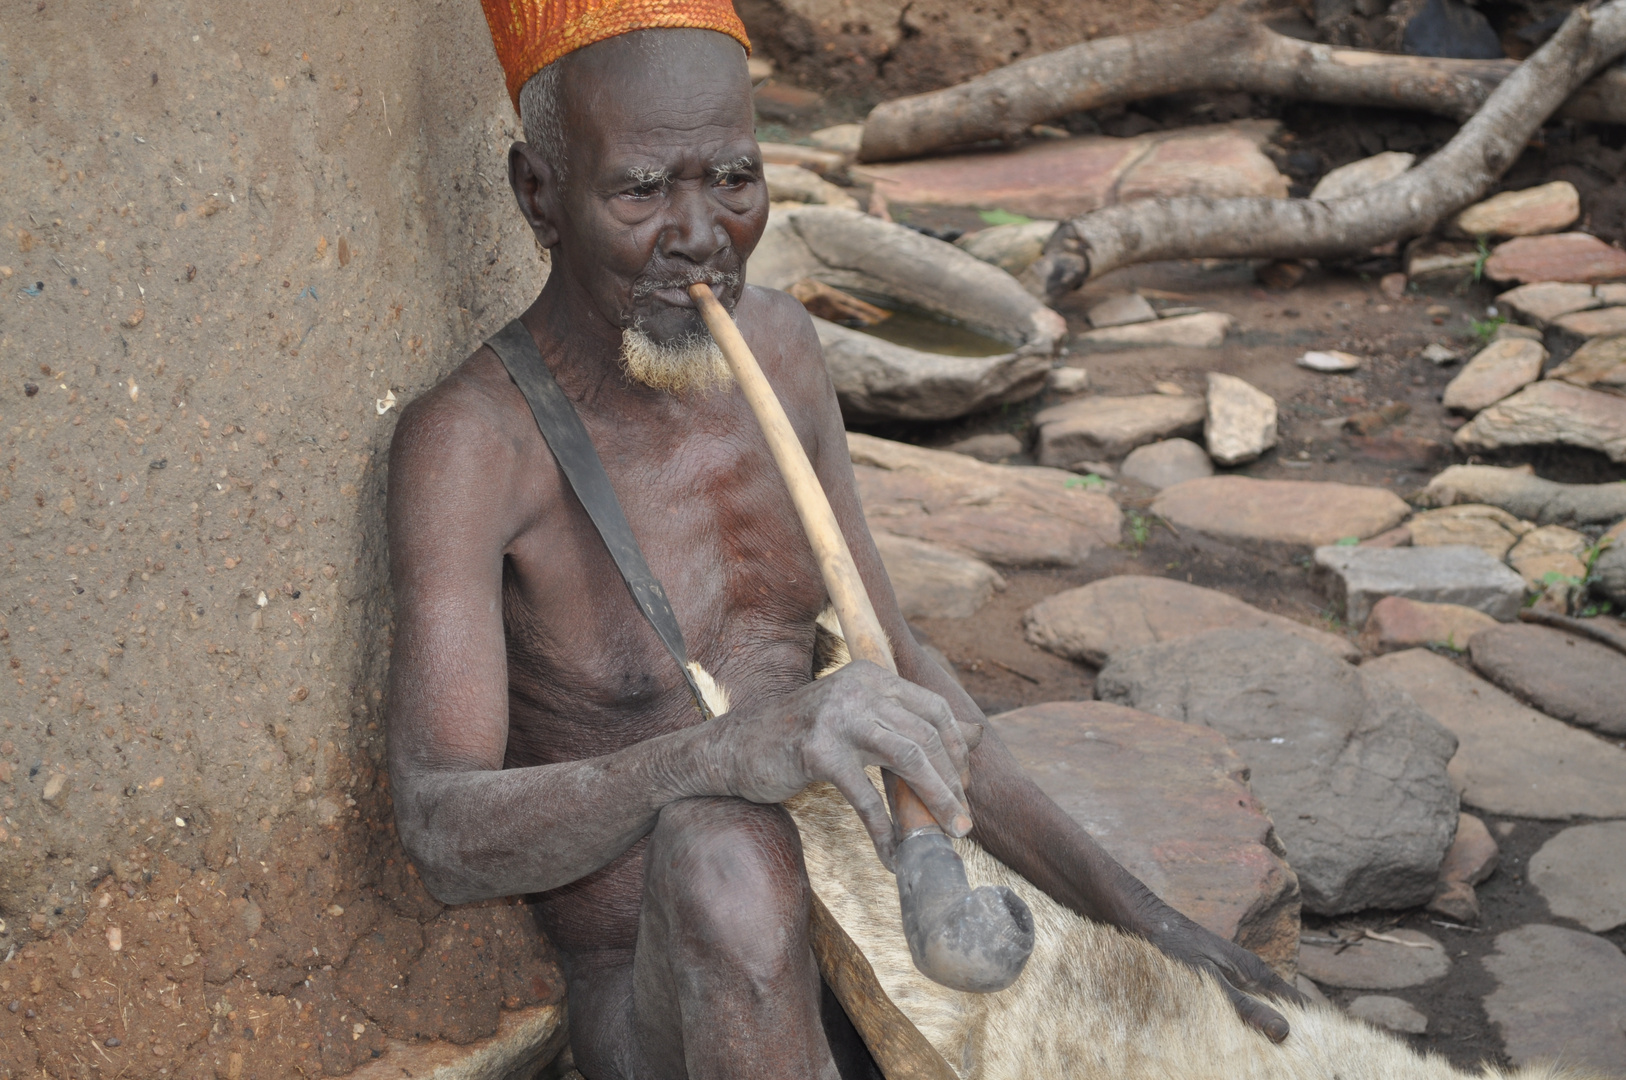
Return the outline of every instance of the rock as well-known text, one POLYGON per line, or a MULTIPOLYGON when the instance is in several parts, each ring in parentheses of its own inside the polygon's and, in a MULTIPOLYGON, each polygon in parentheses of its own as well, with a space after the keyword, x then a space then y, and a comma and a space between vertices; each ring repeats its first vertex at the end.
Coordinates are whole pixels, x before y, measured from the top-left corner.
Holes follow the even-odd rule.
POLYGON ((1466 649, 1471 638, 1480 631, 1500 625, 1495 619, 1481 611, 1457 604, 1421 602, 1400 596, 1385 596, 1373 604, 1359 640, 1362 650, 1377 655, 1420 646, 1439 646, 1461 652, 1466 649))
POLYGON ((1606 932, 1626 923, 1626 820, 1578 825, 1564 830, 1545 843, 1529 861, 1529 880, 1541 894, 1553 914, 1577 922, 1595 932, 1606 932))
POLYGON ((1221 465, 1232 466, 1254 460, 1277 443, 1277 406, 1273 398, 1238 377, 1211 371, 1208 375, 1207 410, 1204 427, 1204 436, 1209 455, 1221 465))
POLYGON ((1428 935, 1414 930, 1398 929, 1383 934, 1406 944, 1363 936, 1353 937, 1353 943, 1335 946, 1312 941, 1301 944, 1300 969, 1318 984, 1349 989, 1397 989, 1420 985, 1449 973, 1451 962, 1444 946, 1428 935))
POLYGON ((1405 274, 1401 272, 1392 272, 1381 277, 1379 283, 1381 292, 1389 299, 1398 301, 1404 297, 1406 293, 1408 282, 1405 274))
POLYGON ((1497 685, 1547 715, 1610 735, 1626 735, 1626 654, 1581 635, 1541 625, 1514 623, 1483 631, 1469 643, 1474 668, 1497 685))
POLYGON ((1079 368, 1063 367, 1052 369, 1046 381, 1047 388, 1058 394, 1075 394, 1082 393, 1088 389, 1089 381, 1087 370, 1079 368))
POLYGON ((891 298, 901 305, 953 320, 998 341, 1010 343, 1011 352, 981 357, 958 357, 904 347, 821 320, 814 321, 843 410, 855 418, 944 419, 1030 396, 1041 389, 1066 330, 1065 321, 1025 291, 1014 278, 950 245, 897 225, 855 211, 826 206, 782 207, 773 212, 748 268, 748 281, 767 288, 786 289, 807 278, 853 294, 891 298))
POLYGON ((1538 327, 1545 327, 1553 320, 1561 316, 1599 306, 1599 302, 1592 285, 1563 282, 1534 282, 1511 289, 1497 296, 1496 301, 1498 307, 1507 309, 1538 327))
POLYGON ((1386 151, 1330 170, 1317 183, 1308 196, 1312 199, 1328 201, 1364 193, 1374 186, 1396 178, 1414 164, 1416 155, 1404 152, 1386 151))
POLYGON ((1503 323, 1496 328, 1491 338, 1492 342, 1508 340, 1527 340, 1539 342, 1543 341, 1543 335, 1540 331, 1533 327, 1510 323, 1503 323))
POLYGON ((1245 121, 1234 124, 1153 133, 1127 138, 1096 136, 1039 140, 1012 151, 941 155, 897 164, 860 164, 850 169, 854 181, 876 185, 890 201, 933 206, 995 207, 1036 217, 1064 219, 1132 199, 1175 195, 1286 197, 1288 181, 1259 149, 1276 125, 1245 121))
POLYGON ((1026 355, 1016 352, 988 357, 952 356, 909 348, 816 317, 813 321, 844 414, 854 419, 887 418, 914 420, 949 419, 1031 397, 1042 388, 1052 366, 1048 355, 1026 355))
POLYGON ((1445 388, 1442 402, 1448 409, 1473 414, 1509 396, 1540 377, 1543 363, 1547 360, 1547 350, 1535 341, 1514 339, 1491 343, 1475 355, 1463 369, 1445 388))
POLYGON ((1602 304, 1615 306, 1626 305, 1626 282, 1619 282, 1615 283, 1602 283, 1595 286, 1594 290, 1602 304))
POLYGON ((1464 923, 1477 922, 1480 914, 1479 904, 1473 887, 1490 876, 1499 863, 1499 847, 1482 820, 1465 812, 1460 816, 1456 835, 1442 862, 1435 894, 1427 909, 1464 923))
POLYGON ((1076 340, 1093 345, 1142 346, 1175 346, 1197 348, 1218 348, 1234 322, 1231 316, 1217 312, 1202 312, 1161 319, 1154 322, 1102 328, 1079 334, 1076 340))
POLYGON ((1489 451, 1513 446, 1561 444, 1599 451, 1615 462, 1626 462, 1626 397, 1581 388, 1562 381, 1541 380, 1479 413, 1456 433, 1453 441, 1458 448, 1468 451, 1489 451))
POLYGON ((351 1080, 396 1080, 401 1077, 420 1077, 426 1080, 510 1080, 514 1077, 539 1075, 568 1043, 568 1030, 563 1020, 564 1006, 556 1004, 501 1011, 495 1034, 462 1046, 443 1040, 387 1041, 387 1054, 349 1073, 351 1080))
POLYGON ((1309 351, 1300 356, 1296 362, 1301 367, 1321 372, 1340 373, 1356 370, 1362 365, 1361 359, 1348 353, 1337 351, 1309 351))
POLYGON ((1614 337, 1596 338, 1586 342, 1563 362, 1549 372, 1548 377, 1565 381, 1583 387, 1616 394, 1626 394, 1626 334, 1614 337))
POLYGON ((1306 911, 1334 914, 1370 907, 1404 907, 1423 903, 1433 894, 1438 868, 1457 825, 1457 801, 1445 774, 1456 740, 1404 696, 1300 636, 1272 629, 1224 628, 1117 653, 1094 683, 1098 698, 1220 730, 1251 767, 1254 790, 1271 810, 1291 865, 1298 874, 1306 911))
POLYGON ((1528 587, 1534 591, 1541 591, 1549 584, 1548 575, 1553 574, 1578 579, 1586 577, 1586 566, 1580 557, 1590 545, 1590 540, 1584 535, 1562 526, 1551 525, 1537 528, 1527 533, 1508 553, 1508 562, 1525 580, 1528 587))
POLYGON ((1155 321, 1158 315, 1147 300, 1139 294, 1131 292, 1112 295, 1093 304, 1087 309, 1087 317, 1092 327, 1103 328, 1155 321))
POLYGON ((68 786, 68 776, 61 772, 52 772, 46 780, 41 790, 40 799, 49 805, 58 806, 63 802, 68 786))
POLYGON ((1592 568, 1591 585, 1595 591, 1626 611, 1626 543, 1617 543, 1603 550, 1594 562, 1592 568))
POLYGON ((1458 352, 1438 342, 1434 342, 1425 347, 1422 353, 1423 358, 1428 360, 1438 366, 1445 366, 1455 362, 1459 359, 1458 352))
POLYGON ((1525 466, 1510 468, 1476 465, 1450 466, 1431 479, 1422 494, 1421 502, 1428 505, 1447 506, 1463 502, 1488 504, 1499 507, 1519 518, 1545 524, 1604 524, 1626 517, 1626 484, 1566 484, 1538 478, 1525 466))
POLYGON ((1402 525, 1360 541, 1359 546, 1389 548, 1396 547, 1411 546, 1412 539, 1409 527, 1402 525))
POLYGON ((968 618, 990 599, 995 591, 1005 588, 1004 578, 984 562, 928 542, 877 532, 874 539, 906 619, 931 618, 968 618))
POLYGON ((1592 735, 1537 713, 1451 661, 1419 648, 1366 661, 1360 670, 1396 685, 1459 738, 1459 748, 1448 770, 1465 804, 1496 814, 1560 820, 1575 816, 1626 817, 1626 752, 1592 735))
POLYGON ((845 155, 856 155, 861 144, 863 129, 862 123, 843 123, 812 131, 808 137, 815 147, 845 155))
POLYGON ((1454 289, 1471 282, 1482 257, 1475 245, 1467 242, 1427 236, 1407 245, 1405 259, 1406 271, 1409 281, 1420 289, 1439 290, 1454 289))
POLYGON ((1346 1010, 1350 1016, 1367 1022, 1384 1029, 1400 1033, 1421 1035, 1427 1031, 1428 1020, 1425 1015, 1403 999, 1385 995, 1361 995, 1352 1000, 1346 1010))
POLYGON ((1473 59, 1495 59, 1504 56, 1498 36, 1486 16, 1458 0, 1427 0, 1405 25, 1401 42, 1402 50, 1410 55, 1473 59))
POLYGON ((754 103, 759 116, 771 121, 790 124, 800 124, 816 113, 823 106, 823 99, 820 94, 791 84, 770 79, 757 85, 753 92, 754 103))
POLYGON ((1244 944, 1279 970, 1291 970, 1298 945, 1298 888, 1292 871, 1285 865, 1270 819, 1247 785, 1247 766, 1215 731, 1100 702, 1082 701, 1037 705, 990 717, 989 723, 1034 781, 1127 869, 1171 905, 1221 937, 1244 944))
POLYGON ((1360 659, 1360 652, 1345 639, 1262 610, 1220 592, 1169 579, 1134 575, 1117 575, 1047 597, 1025 612, 1023 623, 1028 642, 1061 656, 1100 668, 1121 652, 1221 628, 1240 629, 1266 628, 1295 635, 1351 663, 1360 659))
POLYGON ((1393 493, 1377 488, 1324 482, 1262 479, 1229 475, 1191 480, 1163 490, 1152 504, 1152 511, 1182 529, 1188 529, 1256 550, 1299 553, 1349 537, 1366 538, 1396 526, 1410 509, 1393 493))
POLYGON ((1580 195, 1571 183, 1561 180, 1518 191, 1503 192, 1463 210, 1453 222, 1457 230, 1468 236, 1518 237, 1557 232, 1580 218, 1580 195))
POLYGON ((1586 339, 1626 335, 1626 306, 1611 306, 1582 311, 1562 316, 1554 320, 1552 325, 1563 332, 1586 339))
POLYGON ((1558 1059, 1570 1070, 1598 1070, 1600 1075, 1617 1074, 1626 1058, 1626 1030, 1619 1021, 1626 1012, 1626 956, 1606 938, 1555 926, 1535 924, 1504 932, 1495 939, 1495 952, 1481 960, 1484 967, 1495 979, 1498 987, 1483 1000, 1486 1014, 1499 1028, 1509 1058, 1518 1066, 1558 1059))
POLYGON ((1331 1006, 1331 1002, 1315 983, 1302 973, 1295 976, 1294 987, 1314 1004, 1331 1006))
POLYGON ((1096 547, 1118 543, 1123 516, 1108 495, 1068 486, 1074 475, 1060 470, 988 465, 958 454, 921 448, 856 433, 847 434, 859 493, 871 530, 933 542, 1002 566, 1076 566, 1096 547))
POLYGON ((821 176, 827 176, 841 172, 846 167, 847 159, 843 154, 804 145, 768 142, 759 144, 765 165, 791 165, 812 171, 821 176))
POLYGON ((966 438, 949 445, 945 449, 952 452, 965 455, 987 463, 996 464, 1001 463, 1021 453, 1024 448, 1022 442, 1014 435, 1007 433, 991 433, 966 438))
POLYGON ((1626 253, 1587 233, 1570 232, 1540 236, 1514 238, 1497 246, 1484 264, 1484 274, 1495 281, 1544 282, 1593 282, 1626 276, 1626 253))
POLYGON ((1058 221, 1041 219, 1024 223, 996 226, 969 233, 955 241, 955 245, 974 257, 999 267, 1012 275, 1019 275, 1039 257, 1045 244, 1055 231, 1058 221))
POLYGON ((1408 524, 1414 546, 1427 547, 1466 545, 1478 547, 1497 560, 1503 559, 1518 539, 1531 531, 1533 527, 1496 506, 1475 504, 1458 504, 1419 513, 1408 524))
POLYGON ((1436 603, 1458 604, 1478 610, 1504 622, 1515 618, 1524 598, 1524 581, 1506 566, 1477 547, 1456 545, 1435 547, 1365 548, 1354 546, 1326 546, 1315 549, 1315 564, 1324 571, 1329 594, 1344 610, 1347 624, 1363 627, 1375 603, 1384 596, 1399 596, 1436 603))
POLYGON ((1033 417, 1038 431, 1036 457, 1041 466, 1065 467, 1083 459, 1118 458, 1141 445, 1175 436, 1197 434, 1206 411, 1203 400, 1154 394, 1122 397, 1089 397, 1045 408, 1033 417))
POLYGON ((856 209, 857 201, 844 189, 824 179, 816 173, 799 165, 765 163, 763 169, 771 200, 827 205, 856 209))
POLYGON ((1213 464, 1202 447, 1190 440, 1176 438, 1140 446, 1131 451, 1121 464, 1120 471, 1124 478, 1135 480, 1150 487, 1160 489, 1192 479, 1214 475, 1213 464))

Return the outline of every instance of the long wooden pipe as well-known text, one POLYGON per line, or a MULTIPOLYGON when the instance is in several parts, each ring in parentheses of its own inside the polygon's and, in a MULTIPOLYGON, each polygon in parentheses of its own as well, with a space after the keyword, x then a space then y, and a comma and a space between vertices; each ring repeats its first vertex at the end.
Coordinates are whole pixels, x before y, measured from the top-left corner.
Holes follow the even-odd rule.
MULTIPOLYGON (((1025 904, 1008 887, 970 889, 960 857, 916 792, 894 774, 884 772, 898 839, 895 862, 904 932, 917 968, 929 978, 956 989, 983 993, 1005 988, 1019 975, 1034 945, 1033 919, 1025 904)), ((851 654, 897 672, 892 652, 823 488, 781 404, 731 317, 706 284, 696 283, 689 291, 760 425, 793 500, 817 560, 851 654)), ((968 830, 971 822, 960 814, 954 824, 960 832, 968 830)))

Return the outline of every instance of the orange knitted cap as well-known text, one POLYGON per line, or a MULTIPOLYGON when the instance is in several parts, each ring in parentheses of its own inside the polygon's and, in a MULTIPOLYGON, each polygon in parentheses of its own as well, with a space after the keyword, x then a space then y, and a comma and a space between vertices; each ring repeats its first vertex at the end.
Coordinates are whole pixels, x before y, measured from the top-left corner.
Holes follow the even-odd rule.
POLYGON ((656 28, 694 28, 718 31, 734 38, 749 51, 750 45, 744 26, 728 0, 481 0, 513 103, 518 111, 520 90, 535 73, 562 56, 596 42, 636 30, 656 28))

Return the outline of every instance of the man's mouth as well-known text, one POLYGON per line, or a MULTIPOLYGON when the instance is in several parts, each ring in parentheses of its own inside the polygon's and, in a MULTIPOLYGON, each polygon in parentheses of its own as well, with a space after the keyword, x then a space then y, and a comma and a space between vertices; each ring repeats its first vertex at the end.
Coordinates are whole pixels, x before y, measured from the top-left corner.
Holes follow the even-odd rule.
POLYGON ((635 283, 632 290, 632 298, 635 303, 651 299, 673 307, 694 308, 694 303, 688 291, 693 284, 704 282, 716 290, 729 290, 738 285, 739 277, 737 273, 718 271, 700 271, 690 274, 644 279, 635 283))

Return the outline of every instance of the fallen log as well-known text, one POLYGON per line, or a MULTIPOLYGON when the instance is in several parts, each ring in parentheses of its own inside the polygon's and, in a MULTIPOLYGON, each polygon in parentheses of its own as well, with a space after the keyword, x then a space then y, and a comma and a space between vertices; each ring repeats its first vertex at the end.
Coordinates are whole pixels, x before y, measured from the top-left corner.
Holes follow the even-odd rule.
POLYGON ((1577 8, 1548 42, 1504 80, 1450 142, 1421 165, 1357 195, 1331 200, 1248 198, 1227 199, 1181 198, 1146 200, 1106 208, 1061 223, 1042 256, 1020 277, 1029 291, 1053 301, 1088 280, 1129 264, 1176 258, 1328 258, 1361 252, 1383 243, 1427 233, 1436 223, 1480 198, 1514 162, 1540 126, 1580 86, 1626 50, 1626 0, 1614 0, 1595 9, 1577 8))
MULTIPOLYGON (((1014 63, 954 87, 881 103, 866 118, 858 160, 872 162, 913 157, 937 150, 989 140, 1015 142, 1033 126, 1079 111, 1179 92, 1243 92, 1338 104, 1417 110, 1466 121, 1520 65, 1512 60, 1458 60, 1407 56, 1314 44, 1276 33, 1231 5, 1188 25, 1094 40, 1014 63)), ((1626 124, 1626 70, 1613 68, 1574 92, 1558 114, 1576 119, 1626 124)))

